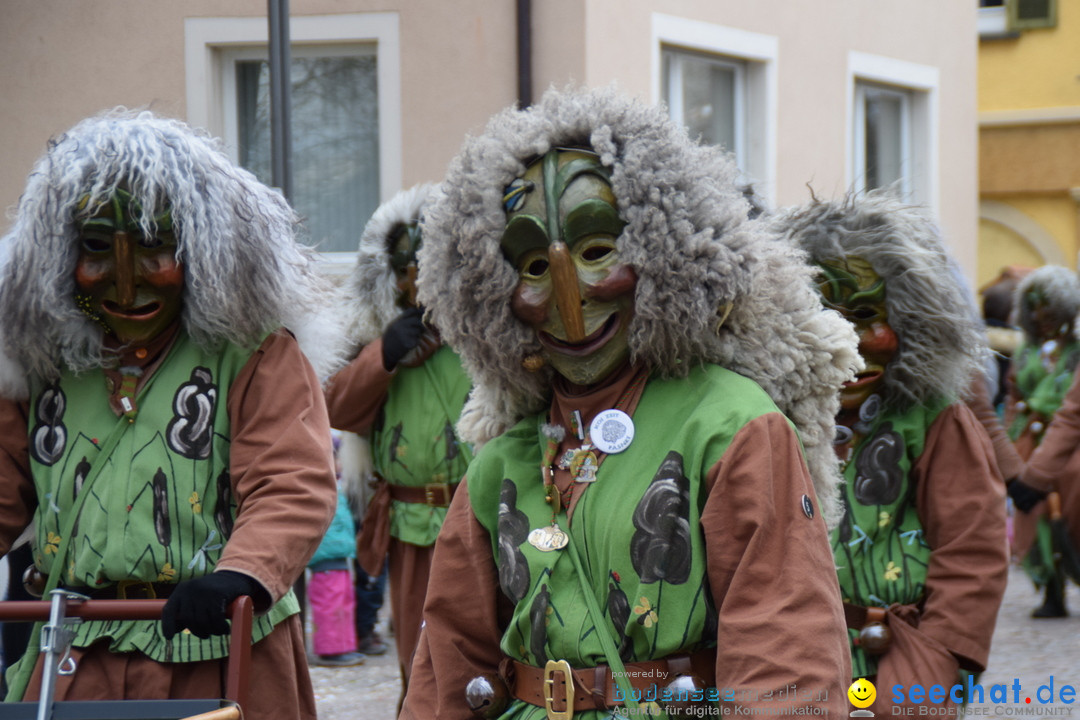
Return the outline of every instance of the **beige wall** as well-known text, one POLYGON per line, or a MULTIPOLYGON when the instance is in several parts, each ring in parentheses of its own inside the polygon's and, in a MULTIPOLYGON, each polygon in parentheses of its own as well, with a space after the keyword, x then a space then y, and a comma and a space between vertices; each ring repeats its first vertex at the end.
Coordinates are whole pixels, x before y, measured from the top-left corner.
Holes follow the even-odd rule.
MULTIPOLYGON (((939 68, 937 192, 929 202, 938 210, 948 238, 969 275, 974 276, 977 209, 975 111, 975 4, 917 0, 894 4, 847 0, 798 3, 782 0, 533 0, 534 94, 571 80, 595 86, 617 81, 623 89, 649 101, 655 96, 650 24, 653 11, 777 37, 778 44, 775 200, 782 205, 808 200, 807 182, 819 196, 836 196, 846 191, 849 151, 848 52, 852 50, 939 68)), ((0 172, 0 207, 14 204, 30 167, 49 138, 85 116, 114 105, 144 106, 186 118, 184 42, 184 17, 263 16, 267 8, 263 0, 4 0, 4 19, 0 26, 0 60, 5 70, 0 82, 0 149, 6 162, 0 172)), ((290 0, 293 16, 365 12, 398 12, 401 46, 401 183, 439 179, 467 133, 477 132, 492 113, 516 100, 515 13, 511 0, 290 0)))

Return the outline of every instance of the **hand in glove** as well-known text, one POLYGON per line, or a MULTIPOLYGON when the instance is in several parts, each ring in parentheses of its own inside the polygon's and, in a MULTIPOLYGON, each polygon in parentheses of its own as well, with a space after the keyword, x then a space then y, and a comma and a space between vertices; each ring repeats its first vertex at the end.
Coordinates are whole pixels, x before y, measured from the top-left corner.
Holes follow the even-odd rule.
POLYGON ((1007 485, 1007 493, 1012 500, 1017 509, 1025 513, 1029 512, 1038 502, 1046 498, 1048 493, 1044 492, 1022 482, 1018 479, 1013 479, 1007 485))
POLYGON ((422 308, 410 308, 406 310, 387 327, 382 336, 383 367, 388 371, 392 371, 405 356, 409 352, 418 345, 425 330, 422 318, 422 308))
POLYGON ((232 601, 242 595, 252 596, 257 602, 260 596, 265 597, 265 590, 251 577, 235 572, 224 570, 200 577, 187 580, 178 584, 162 610, 162 628, 165 638, 169 639, 186 628, 199 638, 206 638, 212 635, 228 634, 230 630, 227 620, 229 616, 228 609, 232 601))

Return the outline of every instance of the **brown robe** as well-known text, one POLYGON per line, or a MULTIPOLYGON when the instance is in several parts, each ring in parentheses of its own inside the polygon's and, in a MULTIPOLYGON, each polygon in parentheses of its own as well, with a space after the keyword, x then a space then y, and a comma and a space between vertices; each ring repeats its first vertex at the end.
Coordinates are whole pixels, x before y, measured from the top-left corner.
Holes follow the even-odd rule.
POLYGON ((967 404, 988 434, 1001 477, 1006 482, 1018 478, 1024 469, 1024 462, 1009 438, 1002 422, 992 404, 991 387, 985 374, 979 372, 972 383, 967 404))
MULTIPOLYGON (((292 336, 284 331, 270 334, 234 379, 226 400, 231 428, 230 473, 238 508, 235 526, 215 569, 240 572, 257 580, 274 602, 289 591, 318 545, 336 507, 336 486, 328 422, 320 382, 292 336)), ((169 664, 154 662, 138 653, 108 653, 101 642, 77 654, 86 657, 75 675, 60 679, 57 700, 222 697, 219 677, 223 661, 169 664)), ((252 648, 251 698, 244 710, 246 718, 316 718, 315 700, 308 672, 299 615, 292 616, 252 648)), ((27 445, 27 403, 0 399, 0 548, 0 554, 6 553, 22 530, 31 522, 37 501, 30 472, 27 445)), ((154 367, 161 358, 152 352, 143 360, 130 353, 121 358, 123 363, 154 367)), ((40 671, 40 661, 25 698, 35 700, 40 671)))
MULTIPOLYGON (((1080 373, 1076 373, 1062 404, 1048 426, 1041 443, 1029 459, 1020 480, 1031 486, 1044 491, 1056 490, 1062 498, 1062 516, 1069 529, 1074 548, 1080 549, 1080 373)), ((1031 511, 1033 516, 1044 503, 1031 511)), ((1018 518, 1024 513, 1017 513, 1018 518)))
POLYGON ((880 715, 891 715, 891 688, 900 683, 907 690, 914 684, 943 686, 947 690, 958 681, 957 668, 980 672, 986 668, 995 623, 1007 581, 1008 559, 1005 525, 1004 489, 986 432, 965 404, 952 404, 939 414, 927 433, 925 446, 910 474, 916 485, 916 509, 931 551, 921 612, 911 606, 894 606, 889 624, 894 634, 893 644, 880 661, 876 678, 877 698, 872 709, 880 715))
MULTIPOLYGON (((710 470, 705 481, 709 492, 700 520, 705 540, 707 571, 718 614, 717 631, 716 687, 764 692, 797 685, 799 693, 828 694, 822 702, 798 702, 826 708, 833 717, 847 713, 846 689, 850 682, 850 661, 838 587, 825 527, 819 515, 809 521, 803 511, 802 496, 815 497, 796 434, 781 413, 769 413, 748 423, 737 433, 727 451, 710 470)), ((419 645, 414 658, 409 690, 400 718, 407 720, 473 718, 463 696, 466 683, 479 674, 496 672, 503 657, 499 644, 513 607, 500 589, 490 536, 473 514, 465 482, 453 500, 436 547, 419 645)), ((622 372, 616 382, 590 394, 573 396, 557 388, 550 417, 565 421, 571 408, 579 408, 586 419, 615 404, 634 374, 622 372)), ((567 471, 556 471, 556 484, 564 489, 570 481, 567 471)), ((744 705, 777 708, 785 703, 745 701, 744 705)), ((586 487, 574 493, 572 508, 586 487)))

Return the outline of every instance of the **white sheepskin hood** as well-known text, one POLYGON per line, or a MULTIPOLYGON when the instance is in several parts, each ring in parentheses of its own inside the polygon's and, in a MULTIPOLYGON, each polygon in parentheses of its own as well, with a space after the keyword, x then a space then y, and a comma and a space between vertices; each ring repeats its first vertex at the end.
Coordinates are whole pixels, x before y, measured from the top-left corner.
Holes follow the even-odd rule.
POLYGON ((332 286, 316 270, 316 254, 297 242, 298 218, 280 193, 261 184, 251 173, 233 164, 209 136, 174 119, 119 108, 83 121, 53 141, 31 171, 10 232, 0 242, 0 301, 4 358, 0 358, 0 392, 10 397, 25 397, 27 372, 53 378, 65 366, 75 371, 102 365, 102 329, 76 307, 74 271, 78 256, 79 201, 88 194, 91 209, 112 196, 123 183, 144 209, 144 231, 151 232, 153 219, 169 204, 178 241, 177 255, 185 267, 185 290, 182 323, 189 335, 203 347, 213 347, 227 341, 254 346, 264 333, 281 326, 291 329, 322 378, 340 362, 341 331, 329 301, 332 286), (13 377, 23 378, 21 384, 8 382, 13 377))
POLYGON ((388 246, 390 234, 396 227, 417 222, 424 207, 436 190, 436 184, 424 183, 400 192, 376 210, 364 228, 358 247, 357 260, 343 286, 342 308, 346 316, 346 333, 354 350, 380 337, 385 328, 400 314, 401 308, 396 305, 397 288, 395 275, 390 263, 391 255, 388 246))
POLYGON ((1048 302, 1051 314, 1058 326, 1074 327, 1076 317, 1080 310, 1080 279, 1075 271, 1062 266, 1052 265, 1045 265, 1034 270, 1025 276, 1017 285, 1014 296, 1013 312, 1015 323, 1023 330, 1028 342, 1033 342, 1037 332, 1028 295, 1035 290, 1039 290, 1048 302))
POLYGON ((550 403, 551 369, 530 374, 521 367, 521 358, 541 350, 532 330, 512 315, 509 301, 519 278, 499 248, 507 218, 502 203, 504 188, 523 173, 528 163, 553 147, 590 147, 611 171, 611 181, 625 229, 616 242, 620 258, 637 272, 634 316, 628 332, 632 359, 666 376, 682 376, 696 363, 717 363, 756 380, 798 427, 826 521, 832 526, 839 518, 837 463, 831 445, 839 389, 859 365, 854 332, 836 313, 823 309, 802 253, 746 219, 750 208, 737 182, 737 171, 729 156, 717 148, 697 146, 656 107, 644 106, 611 89, 550 91, 529 110, 508 109, 492 118, 483 134, 469 139, 452 163, 437 199, 427 208, 419 261, 419 298, 447 342, 460 354, 475 386, 458 426, 461 437, 479 444, 502 432, 525 415, 541 411, 550 403))

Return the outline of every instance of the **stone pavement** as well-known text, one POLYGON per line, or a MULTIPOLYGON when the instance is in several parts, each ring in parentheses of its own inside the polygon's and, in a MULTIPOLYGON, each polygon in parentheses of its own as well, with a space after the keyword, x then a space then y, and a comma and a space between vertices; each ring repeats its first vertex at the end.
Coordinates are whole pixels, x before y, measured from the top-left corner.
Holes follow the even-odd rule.
MULTIPOLYGON (((1060 703, 1061 685, 1068 684, 1077 689, 1075 701, 1080 706, 1080 588, 1069 584, 1068 601, 1073 617, 1051 620, 1032 620, 1029 614, 1042 600, 1020 568, 1014 566, 1010 571, 1008 587, 996 626, 989 665, 978 681, 986 693, 986 703, 973 705, 968 716, 980 714, 992 719, 1037 714, 1060 718, 1072 716, 1080 720, 1080 708, 1060 703), (1007 685, 1008 701, 1005 705, 991 704, 989 692, 994 684, 1007 685), (1047 686, 1053 676, 1054 702, 1041 705, 1037 696, 1040 686, 1047 686), (1019 703, 1013 703, 1013 686, 1016 680, 1020 681, 1019 703), (1033 698, 1031 706, 1024 702, 1027 697, 1033 698)), ((320 720, 394 720, 400 687, 395 648, 391 647, 385 655, 368 658, 363 666, 351 668, 332 668, 312 667, 311 673, 316 693, 320 720)), ((384 621, 379 628, 389 644, 384 621)), ((1046 699, 1048 690, 1043 688, 1042 697, 1046 699)))

